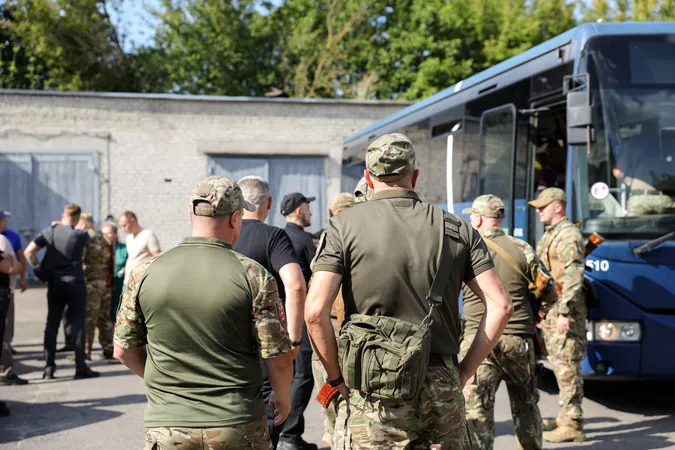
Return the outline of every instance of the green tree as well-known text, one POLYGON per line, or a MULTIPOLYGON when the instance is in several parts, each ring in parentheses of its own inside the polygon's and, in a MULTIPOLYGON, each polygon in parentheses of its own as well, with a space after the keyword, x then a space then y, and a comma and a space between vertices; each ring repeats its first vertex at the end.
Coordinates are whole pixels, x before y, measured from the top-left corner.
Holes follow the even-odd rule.
POLYGON ((155 39, 156 47, 150 61, 161 66, 149 67, 159 79, 154 83, 153 90, 163 90, 177 93, 250 96, 261 95, 271 87, 276 59, 277 43, 265 11, 273 7, 270 3, 253 0, 227 1, 217 0, 163 0, 161 9, 153 13, 160 22, 155 39))
POLYGON ((139 72, 135 58, 125 52, 116 28, 110 18, 110 8, 119 8, 121 0, 110 2, 102 0, 6 0, 2 6, 0 33, 4 36, 0 46, 2 53, 0 60, 0 86, 7 88, 20 88, 93 91, 138 91, 139 72))
POLYGON ((675 0, 617 0, 613 1, 605 0, 593 0, 591 4, 585 1, 580 1, 579 5, 584 17, 584 21, 595 21, 599 20, 608 21, 667 21, 675 19, 675 0))

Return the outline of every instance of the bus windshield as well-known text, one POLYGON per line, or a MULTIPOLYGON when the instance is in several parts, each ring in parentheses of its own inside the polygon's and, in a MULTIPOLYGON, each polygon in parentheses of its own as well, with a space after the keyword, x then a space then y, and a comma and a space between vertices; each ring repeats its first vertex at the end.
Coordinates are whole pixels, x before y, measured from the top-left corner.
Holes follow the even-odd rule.
POLYGON ((579 147, 574 153, 575 190, 577 202, 575 213, 582 222, 583 231, 646 237, 665 234, 675 229, 675 35, 651 36, 597 37, 588 42, 583 54, 580 69, 589 73, 590 87, 594 105, 595 140, 588 149, 579 147))

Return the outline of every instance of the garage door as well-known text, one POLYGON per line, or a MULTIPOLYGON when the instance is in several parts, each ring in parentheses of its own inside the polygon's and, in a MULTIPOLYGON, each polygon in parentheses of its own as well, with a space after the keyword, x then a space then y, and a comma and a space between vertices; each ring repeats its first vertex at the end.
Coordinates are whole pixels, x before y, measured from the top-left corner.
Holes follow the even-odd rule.
POLYGON ((0 193, 0 209, 12 212, 8 226, 21 234, 25 244, 55 220, 60 220, 64 206, 69 203, 75 203, 81 206, 83 211, 92 212, 96 221, 99 214, 99 186, 97 173, 98 162, 96 153, 65 152, 53 153, 29 152, 0 152, 0 180, 4 180, 0 193))
POLYGON ((305 231, 314 232, 320 230, 324 225, 327 218, 327 207, 325 199, 324 157, 251 157, 213 156, 209 158, 207 171, 208 175, 220 175, 237 181, 246 176, 259 176, 269 181, 273 204, 267 223, 284 228, 287 222, 280 213, 280 202, 284 195, 294 192, 299 192, 308 197, 313 196, 317 199, 309 205, 313 214, 312 225, 305 231))

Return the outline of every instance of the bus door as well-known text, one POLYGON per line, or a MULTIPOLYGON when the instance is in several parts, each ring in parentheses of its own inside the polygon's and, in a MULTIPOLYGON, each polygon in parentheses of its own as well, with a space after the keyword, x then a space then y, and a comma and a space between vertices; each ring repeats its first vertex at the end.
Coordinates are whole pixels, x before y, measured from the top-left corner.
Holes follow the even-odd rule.
MULTIPOLYGON (((529 141, 528 174, 530 178, 527 184, 527 194, 529 198, 536 198, 539 192, 548 187, 558 187, 565 190, 567 167, 567 146, 565 141, 566 125, 566 100, 561 92, 546 96, 530 103, 530 137, 529 141)), ((540 222, 534 209, 530 207, 527 216, 529 227, 530 244, 535 244, 544 233, 544 225, 540 222)))
POLYGON ((517 110, 514 104, 508 104, 484 111, 480 119, 480 167, 478 177, 480 195, 489 194, 498 195, 505 203, 505 219, 503 225, 504 232, 522 238, 524 225, 520 218, 516 219, 514 213, 516 209, 514 200, 515 188, 516 154, 517 122, 517 110))

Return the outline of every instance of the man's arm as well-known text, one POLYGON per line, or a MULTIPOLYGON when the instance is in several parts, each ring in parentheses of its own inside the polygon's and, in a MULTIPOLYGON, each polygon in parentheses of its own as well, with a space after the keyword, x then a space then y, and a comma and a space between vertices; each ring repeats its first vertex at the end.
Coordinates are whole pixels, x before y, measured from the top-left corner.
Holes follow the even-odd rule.
POLYGON ((25 255, 23 249, 17 249, 16 252, 18 260, 22 267, 20 274, 20 284, 21 292, 25 292, 27 289, 27 280, 26 275, 27 265, 25 255))
POLYGON ((37 257, 37 253, 40 248, 34 241, 29 243, 24 253, 25 258, 32 267, 36 267, 39 263, 37 257))
POLYGON ((140 377, 144 379, 144 372, 147 356, 145 347, 124 349, 115 345, 114 350, 114 357, 140 377))
POLYGON ((148 239, 148 248, 149 252, 153 257, 158 255, 161 253, 161 249, 159 241, 157 237, 154 233, 151 233, 148 239))
POLYGON ((292 342, 299 342, 302 338, 302 330, 304 322, 303 316, 304 312, 306 296, 306 285, 299 263, 287 263, 278 271, 285 289, 286 299, 285 305, 288 325, 288 334, 292 342))
POLYGON ((290 389, 293 376, 293 356, 286 326, 286 316, 283 303, 279 296, 276 281, 262 266, 256 264, 247 268, 254 297, 252 301, 252 314, 254 323, 253 338, 258 345, 261 357, 265 362, 269 379, 273 389, 274 397, 269 400, 276 405, 274 424, 278 425, 284 422, 290 411, 290 389))
POLYGON ((293 352, 288 352, 273 358, 264 359, 268 377, 274 393, 274 403, 276 407, 274 421, 274 425, 279 425, 285 421, 290 411, 290 390, 293 377, 293 352))
POLYGON ((464 386, 469 378, 474 375, 478 367, 487 356, 498 341, 513 312, 513 303, 495 269, 492 268, 483 272, 467 283, 469 287, 481 300, 485 306, 485 311, 473 342, 465 357, 460 363, 460 377, 461 385, 464 386))
POLYGON ((0 273, 7 274, 11 273, 10 272, 12 267, 11 256, 8 255, 4 253, 0 252, 0 273))
MULTIPOLYGON (((309 334, 319 357, 326 371, 329 380, 334 380, 342 376, 338 360, 338 349, 334 331, 331 320, 331 308, 338 292, 343 278, 341 274, 325 271, 318 271, 314 273, 305 308, 305 320, 307 324, 309 334)), ((348 398, 349 391, 344 382, 338 387, 343 397, 348 398)))
POLYGON ((143 379, 147 354, 145 348, 147 341, 147 329, 145 325, 145 321, 138 297, 141 283, 150 264, 147 262, 139 266, 130 273, 128 282, 122 296, 115 326, 114 341, 114 357, 143 379))

